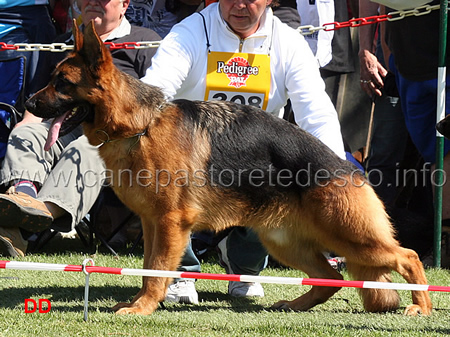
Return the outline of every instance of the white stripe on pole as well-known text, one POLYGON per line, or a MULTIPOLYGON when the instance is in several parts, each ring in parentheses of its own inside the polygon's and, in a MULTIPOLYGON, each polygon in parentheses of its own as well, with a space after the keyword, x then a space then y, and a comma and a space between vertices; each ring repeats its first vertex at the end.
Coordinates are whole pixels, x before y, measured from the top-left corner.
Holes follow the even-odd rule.
MULTIPOLYGON (((439 287, 419 284, 395 283, 368 281, 351 281, 328 279, 315 279, 284 277, 258 276, 223 274, 206 274, 190 272, 167 271, 161 270, 137 269, 114 268, 95 266, 86 266, 87 273, 101 273, 123 275, 129 275, 155 277, 188 278, 226 280, 231 280, 247 282, 253 282, 283 284, 298 285, 327 286, 361 288, 402 290, 417 291, 437 291, 450 292, 450 287, 446 286, 439 287)), ((0 261, 0 267, 6 269, 46 271, 75 271, 82 272, 81 266, 73 265, 40 263, 13 261, 0 261)))
POLYGON ((400 290, 404 290, 427 291, 429 287, 429 285, 412 284, 394 283, 388 283, 382 282, 380 285, 380 282, 366 281, 364 281, 363 286, 363 288, 378 289, 387 289, 400 290))
POLYGON ((17 261, 9 261, 9 262, 5 264, 5 269, 27 270, 48 271, 64 271, 67 266, 67 264, 60 264, 38 263, 29 263, 17 261))
POLYGON ((182 276, 181 277, 182 272, 172 271, 155 270, 141 269, 131 269, 123 268, 121 271, 120 275, 137 276, 141 276, 160 277, 181 278, 182 276))
MULTIPOLYGON (((436 118, 437 118, 436 122, 438 122, 444 118, 445 116, 445 98, 446 92, 445 94, 446 80, 446 67, 438 67, 438 71, 437 96, 437 105, 436 118)), ((438 137, 442 137, 442 136, 436 129, 436 134, 438 137)))
POLYGON ((240 280, 243 282, 253 282, 266 283, 281 284, 302 285, 303 278, 278 277, 262 276, 261 276, 241 275, 240 280))

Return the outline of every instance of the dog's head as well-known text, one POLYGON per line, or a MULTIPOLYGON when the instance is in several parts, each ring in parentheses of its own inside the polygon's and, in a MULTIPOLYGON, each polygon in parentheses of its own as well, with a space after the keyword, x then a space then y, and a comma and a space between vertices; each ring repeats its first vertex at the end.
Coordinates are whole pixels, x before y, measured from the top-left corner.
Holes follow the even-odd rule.
POLYGON ((450 139, 450 115, 447 115, 446 117, 437 123, 436 128, 443 136, 449 139, 450 139))
POLYGON ((48 85, 30 98, 25 105, 28 111, 41 118, 54 118, 48 137, 45 148, 48 149, 56 142, 57 138, 68 133, 84 121, 90 121, 94 119, 96 104, 103 95, 102 82, 106 80, 103 75, 112 72, 114 68, 110 52, 104 45, 95 30, 92 21, 85 28, 84 37, 75 23, 73 27, 74 50, 62 61, 57 65, 48 85))

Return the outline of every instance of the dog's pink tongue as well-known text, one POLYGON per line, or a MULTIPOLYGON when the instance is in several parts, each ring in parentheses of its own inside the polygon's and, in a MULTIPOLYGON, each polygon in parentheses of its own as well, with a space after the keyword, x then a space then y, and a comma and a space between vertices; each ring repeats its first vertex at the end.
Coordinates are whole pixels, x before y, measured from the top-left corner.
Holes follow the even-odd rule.
POLYGON ((44 147, 44 151, 48 151, 51 147, 57 140, 59 136, 59 132, 62 124, 67 114, 67 113, 54 119, 49 129, 49 130, 45 146, 44 147))

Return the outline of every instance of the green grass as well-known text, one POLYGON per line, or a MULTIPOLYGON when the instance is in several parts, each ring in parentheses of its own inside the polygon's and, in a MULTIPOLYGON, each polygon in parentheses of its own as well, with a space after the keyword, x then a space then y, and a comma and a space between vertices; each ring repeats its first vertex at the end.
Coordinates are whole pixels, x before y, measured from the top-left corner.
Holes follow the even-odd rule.
MULTIPOLYGON (((307 291, 310 287, 284 285, 264 284, 266 297, 252 300, 227 297, 227 281, 199 280, 196 285, 201 303, 197 305, 166 304, 150 316, 118 316, 109 310, 118 301, 128 301, 140 290, 141 277, 100 274, 94 273, 90 277, 89 314, 87 323, 83 321, 84 274, 76 272, 25 271, 0 269, 0 336, 222 336, 406 336, 445 336, 450 334, 450 293, 430 292, 435 310, 431 317, 404 317, 401 310, 412 301, 409 292, 401 291, 401 308, 397 312, 382 314, 370 314, 365 312, 355 289, 343 288, 328 301, 306 312, 270 312, 270 305, 281 299, 292 299, 307 291), (24 302, 26 298, 51 300, 51 312, 44 314, 24 312, 24 302)), ((109 267, 142 268, 141 251, 133 257, 122 255, 118 258, 102 253, 90 256, 77 249, 66 250, 60 249, 27 256, 18 261, 72 264, 80 265, 85 258, 93 257, 96 265, 109 267)), ((450 286, 450 271, 442 269, 426 269, 429 284, 450 286)), ((300 272, 285 268, 270 267, 263 271, 264 275, 288 277, 307 277, 300 272)), ((203 272, 214 273, 225 273, 212 257, 202 264, 203 272)), ((398 275, 394 273, 394 282, 404 282, 398 275)))

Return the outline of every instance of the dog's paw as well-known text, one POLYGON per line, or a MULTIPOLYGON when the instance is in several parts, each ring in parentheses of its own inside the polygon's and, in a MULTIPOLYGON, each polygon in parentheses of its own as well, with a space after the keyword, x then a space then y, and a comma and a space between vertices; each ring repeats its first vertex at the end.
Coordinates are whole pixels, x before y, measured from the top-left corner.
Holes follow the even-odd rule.
POLYGON ((404 315, 411 316, 416 316, 420 315, 427 316, 431 315, 431 310, 427 310, 426 313, 419 305, 413 304, 407 306, 404 312, 404 315))
POLYGON ((140 308, 132 307, 127 307, 129 308, 124 307, 116 311, 116 314, 119 315, 126 315, 130 314, 141 315, 149 315, 153 313, 153 311, 140 308))
POLYGON ((111 310, 116 312, 121 309, 123 308, 130 307, 131 304, 129 303, 119 302, 121 303, 117 303, 113 308, 112 306, 111 310))
POLYGON ((151 306, 153 305, 140 306, 135 302, 133 303, 119 303, 112 308, 112 309, 116 314, 121 315, 131 314, 144 315, 149 315, 153 313, 156 309, 156 307, 151 306))
POLYGON ((288 301, 280 301, 272 305, 270 309, 272 310, 281 311, 291 311, 293 310, 290 306, 288 301))

